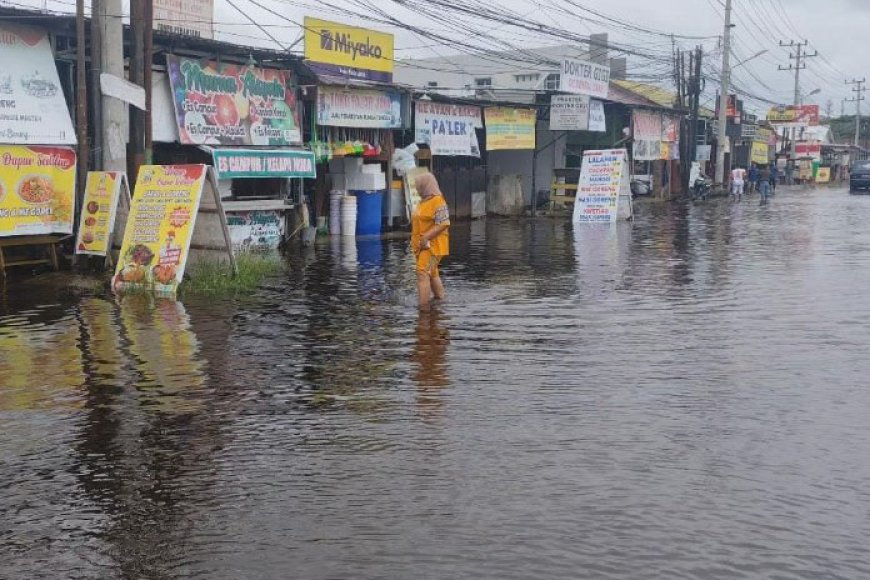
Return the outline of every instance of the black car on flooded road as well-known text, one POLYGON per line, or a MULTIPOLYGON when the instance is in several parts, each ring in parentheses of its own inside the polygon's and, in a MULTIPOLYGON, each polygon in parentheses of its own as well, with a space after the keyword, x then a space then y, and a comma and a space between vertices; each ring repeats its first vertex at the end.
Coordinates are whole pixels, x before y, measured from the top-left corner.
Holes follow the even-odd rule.
POLYGON ((850 193, 857 193, 861 190, 869 190, 866 192, 870 193, 870 160, 855 161, 850 168, 850 193))

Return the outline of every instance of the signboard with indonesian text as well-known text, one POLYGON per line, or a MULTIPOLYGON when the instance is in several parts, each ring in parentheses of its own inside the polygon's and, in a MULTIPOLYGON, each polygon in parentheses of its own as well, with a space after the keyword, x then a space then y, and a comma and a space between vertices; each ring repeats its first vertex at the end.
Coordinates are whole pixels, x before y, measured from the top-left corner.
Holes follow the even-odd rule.
POLYGON ((126 187, 126 178, 124 173, 107 171, 88 172, 76 244, 76 254, 82 254, 106 256, 108 251, 114 229, 119 199, 121 194, 122 187, 126 187))
POLYGON ((175 165, 171 166, 143 166, 140 170, 113 283, 115 289, 133 285, 173 293, 181 281, 184 272, 207 172, 207 165, 175 165))
POLYGON ((0 146, 0 237, 22 235, 53 234, 72 234, 75 203, 76 153, 68 147, 0 146))
POLYGON ((402 128, 402 109, 401 96, 395 92, 372 90, 354 90, 322 85, 317 88, 317 123, 322 126, 330 126, 385 129, 402 128))
POLYGON ((550 111, 550 122, 549 127, 551 131, 562 130, 588 130, 589 124, 590 102, 590 97, 586 95, 554 95, 551 100, 550 111))
POLYGON ((76 143, 76 136, 69 110, 61 86, 50 42, 46 30, 0 23, 0 106, 0 143, 30 145, 72 145, 76 143))
POLYGON ((356 79, 391 83, 394 66, 394 40, 391 34, 308 17, 304 18, 304 54, 310 68, 320 74, 334 75, 356 79))
POLYGON ((619 217, 629 218, 631 214, 631 196, 627 163, 627 151, 623 149, 584 152, 573 215, 573 223, 615 223, 619 217))
POLYGON ((481 107, 436 103, 429 101, 415 101, 415 142, 429 145, 433 155, 454 156, 481 156, 476 130, 483 128, 481 107))
POLYGON ((488 151, 503 150, 534 150, 536 145, 536 111, 532 109, 519 109, 500 107, 486 107, 485 112, 486 138, 486 147, 488 151))
POLYGON ((586 95, 599 98, 607 98, 609 93, 610 67, 603 65, 582 60, 572 59, 563 59, 560 74, 560 91, 575 94, 586 95))
POLYGON ((217 178, 221 180, 243 178, 316 178, 316 167, 314 153, 310 151, 288 150, 228 149, 216 149, 212 152, 217 178))
POLYGON ((819 124, 819 119, 820 113, 818 105, 805 105, 795 106, 791 105, 771 108, 768 113, 767 120, 772 124, 782 127, 796 127, 815 126, 819 124))
POLYGON ((300 144, 302 138, 300 118, 292 72, 285 70, 265 69, 254 66, 219 63, 215 61, 190 59, 168 54, 167 66, 181 144, 247 146, 286 146, 300 144))
POLYGON ((153 0, 153 30, 169 34, 209 39, 214 39, 214 0, 153 0))

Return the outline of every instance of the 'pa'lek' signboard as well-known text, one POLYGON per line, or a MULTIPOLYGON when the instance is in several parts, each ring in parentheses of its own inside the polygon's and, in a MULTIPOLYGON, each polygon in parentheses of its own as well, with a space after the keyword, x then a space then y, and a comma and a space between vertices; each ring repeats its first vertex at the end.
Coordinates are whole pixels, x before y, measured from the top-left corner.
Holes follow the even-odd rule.
POLYGON ((481 109, 474 106, 466 106, 417 101, 415 105, 415 143, 428 144, 433 155, 452 156, 469 156, 480 157, 480 148, 475 130, 483 127, 481 109))
POLYGON ((587 151, 584 153, 573 216, 573 223, 613 223, 620 219, 630 219, 632 215, 632 204, 627 163, 628 157, 625 149, 587 151))
POLYGON ((608 98, 610 73, 610 67, 586 61, 573 59, 564 59, 562 63, 560 81, 560 90, 567 93, 587 95, 599 98, 608 98))

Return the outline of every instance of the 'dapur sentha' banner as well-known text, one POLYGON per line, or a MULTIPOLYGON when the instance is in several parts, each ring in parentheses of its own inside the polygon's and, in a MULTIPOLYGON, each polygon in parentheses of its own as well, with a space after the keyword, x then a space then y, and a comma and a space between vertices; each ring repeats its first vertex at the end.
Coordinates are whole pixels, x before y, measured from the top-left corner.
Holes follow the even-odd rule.
POLYGON ((116 291, 132 286, 152 288, 156 291, 170 293, 175 291, 183 276, 200 201, 207 173, 206 165, 177 165, 173 166, 143 166, 140 170, 113 284, 116 291))
POLYGON ((301 133, 295 88, 290 71, 269 69, 235 64, 220 64, 214 61, 188 59, 175 56, 167 56, 167 64, 181 143, 199 145, 203 144, 222 145, 287 146, 301 143, 301 133))
POLYGON ((76 155, 72 149, 56 147, 16 146, 0 146, 0 236, 48 234, 72 234, 75 198, 76 155))

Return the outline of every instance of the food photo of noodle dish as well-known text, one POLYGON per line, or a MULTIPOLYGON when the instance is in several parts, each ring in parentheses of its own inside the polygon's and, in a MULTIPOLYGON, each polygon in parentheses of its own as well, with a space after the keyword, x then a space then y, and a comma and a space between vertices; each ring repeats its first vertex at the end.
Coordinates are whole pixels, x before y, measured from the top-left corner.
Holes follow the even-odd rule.
POLYGON ((48 178, 43 176, 28 176, 20 181, 18 187, 18 195, 24 201, 31 204, 42 204, 50 202, 55 194, 52 181, 48 178))

